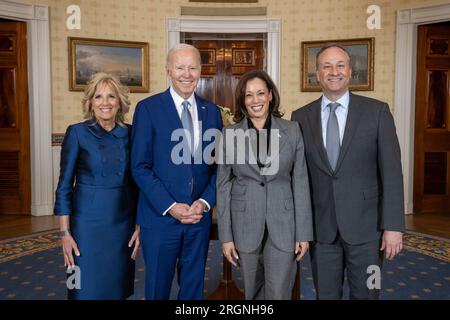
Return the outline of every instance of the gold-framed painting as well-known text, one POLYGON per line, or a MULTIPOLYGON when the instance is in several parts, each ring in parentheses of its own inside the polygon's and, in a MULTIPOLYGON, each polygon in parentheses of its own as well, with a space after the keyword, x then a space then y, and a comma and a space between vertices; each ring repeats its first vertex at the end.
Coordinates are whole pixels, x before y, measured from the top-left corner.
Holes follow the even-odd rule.
POLYGON ((202 48, 198 49, 200 53, 202 66, 215 66, 216 62, 216 49, 212 48, 202 48))
POLYGON ((316 92, 321 91, 316 75, 316 55, 321 48, 326 45, 332 43, 337 44, 343 47, 349 52, 351 62, 352 72, 349 89, 352 91, 370 91, 374 90, 374 52, 375 38, 361 38, 359 39, 351 39, 311 41, 306 41, 301 43, 301 91, 310 92, 316 92))
POLYGON ((149 92, 149 43, 141 42, 111 40, 86 38, 68 37, 69 63, 69 91, 83 91, 92 75, 98 72, 106 72, 114 75, 125 85, 127 85, 131 92, 149 92))
POLYGON ((241 49, 233 48, 232 51, 232 62, 233 66, 254 66, 255 64, 255 50, 253 49, 241 49))

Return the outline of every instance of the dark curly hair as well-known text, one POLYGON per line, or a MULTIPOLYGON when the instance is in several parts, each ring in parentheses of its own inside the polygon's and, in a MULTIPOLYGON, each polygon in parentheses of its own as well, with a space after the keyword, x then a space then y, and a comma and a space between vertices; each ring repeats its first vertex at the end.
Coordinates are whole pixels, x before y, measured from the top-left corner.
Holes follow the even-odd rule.
POLYGON ((280 96, 277 88, 275 84, 269 75, 263 70, 253 70, 244 74, 240 79, 236 87, 235 94, 235 111, 233 119, 236 122, 240 122, 244 117, 248 117, 247 110, 245 104, 245 100, 246 86, 248 81, 256 78, 260 79, 265 82, 268 89, 272 94, 272 99, 269 105, 269 113, 276 117, 282 118, 283 114, 279 111, 280 100, 280 96))

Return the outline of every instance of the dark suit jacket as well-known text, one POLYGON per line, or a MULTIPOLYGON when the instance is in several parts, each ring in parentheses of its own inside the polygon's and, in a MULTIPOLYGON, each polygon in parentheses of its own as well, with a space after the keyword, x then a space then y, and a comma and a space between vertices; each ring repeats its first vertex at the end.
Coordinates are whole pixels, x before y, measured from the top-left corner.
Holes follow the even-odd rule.
MULTIPOLYGON (((177 164, 172 161, 172 152, 179 141, 171 141, 171 137, 174 130, 183 128, 181 121, 172 98, 169 89, 164 92, 154 95, 139 102, 134 115, 131 139, 132 143, 131 154, 131 171, 140 191, 137 214, 137 223, 145 227, 161 227, 166 219, 161 214, 175 202, 190 204, 201 197, 210 204, 211 208, 215 206, 216 200, 216 164, 206 164, 203 158, 200 164, 177 164)), ((202 137, 206 130, 211 129, 221 130, 222 126, 221 114, 217 106, 196 95, 198 118, 201 123, 202 137)), ((204 141, 199 151, 203 152, 210 143, 216 143, 215 142, 204 141)))
POLYGON ((315 237, 316 242, 331 243, 335 239, 338 231, 343 239, 350 244, 359 244, 379 239, 383 230, 404 231, 404 208, 403 185, 400 150, 393 119, 387 104, 377 100, 356 95, 350 93, 349 107, 343 140, 335 172, 330 167, 323 142, 321 122, 321 98, 293 112, 292 120, 299 122, 303 135, 311 188, 315 237))

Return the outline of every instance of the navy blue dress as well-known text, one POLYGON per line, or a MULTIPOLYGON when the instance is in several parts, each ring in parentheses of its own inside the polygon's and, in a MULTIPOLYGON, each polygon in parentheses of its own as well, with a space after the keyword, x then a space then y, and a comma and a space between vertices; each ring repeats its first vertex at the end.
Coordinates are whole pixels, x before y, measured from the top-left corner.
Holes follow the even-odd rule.
POLYGON ((127 247, 135 226, 135 187, 130 174, 129 155, 129 128, 116 125, 114 129, 108 132, 95 122, 85 121, 68 127, 62 146, 59 183, 56 192, 54 215, 70 215, 70 226, 72 235, 80 250, 80 257, 74 256, 76 265, 80 268, 81 278, 81 289, 68 290, 68 299, 125 299, 134 293, 134 260, 131 259, 132 248, 127 247))

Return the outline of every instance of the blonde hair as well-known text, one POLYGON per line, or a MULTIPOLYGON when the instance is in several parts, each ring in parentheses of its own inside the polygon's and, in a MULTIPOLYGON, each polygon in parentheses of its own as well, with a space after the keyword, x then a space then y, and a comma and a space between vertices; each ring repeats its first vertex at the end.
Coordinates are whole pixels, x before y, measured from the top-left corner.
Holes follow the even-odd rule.
POLYGON ((82 100, 82 107, 85 120, 86 119, 90 119, 97 122, 92 107, 91 101, 96 93, 97 89, 104 85, 109 85, 116 94, 119 100, 119 107, 114 121, 120 125, 125 126, 125 115, 130 109, 129 91, 128 87, 122 84, 115 76, 105 73, 101 72, 93 75, 92 76, 84 92, 84 96, 82 100))

